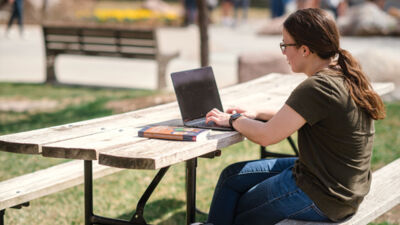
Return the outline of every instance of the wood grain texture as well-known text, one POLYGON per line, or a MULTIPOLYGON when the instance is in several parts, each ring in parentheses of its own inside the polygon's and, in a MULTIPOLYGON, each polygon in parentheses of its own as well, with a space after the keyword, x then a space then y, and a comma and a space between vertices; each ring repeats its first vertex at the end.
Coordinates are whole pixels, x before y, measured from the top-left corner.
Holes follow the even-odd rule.
MULTIPOLYGON (((63 158, 97 160, 99 153, 105 153, 111 150, 118 150, 128 145, 131 150, 137 143, 141 143, 143 139, 137 139, 137 129, 150 124, 168 124, 172 125, 181 124, 179 109, 176 102, 111 116, 46 128, 14 134, 0 136, 0 150, 28 154, 38 154, 43 153, 43 156, 63 158)), ((289 75, 271 74, 261 78, 229 87, 221 90, 221 98, 225 109, 233 106, 245 105, 249 108, 258 108, 264 105, 278 109, 283 106, 285 101, 293 89, 307 77, 303 75, 289 75)), ((395 86, 391 83, 379 83, 373 85, 376 91, 382 95, 393 90, 395 86)), ((209 148, 210 152, 216 149, 209 148)))
POLYGON ((372 178, 372 182, 370 191, 361 204, 357 213, 350 220, 340 223, 322 223, 310 222, 291 220, 285 220, 278 223, 277 225, 312 225, 323 224, 330 225, 334 224, 347 225, 363 225, 367 224, 400 203, 400 173, 398 172, 400 169, 400 159, 398 159, 373 173, 372 178))
POLYGON ((171 117, 178 118, 179 112, 176 102, 148 108, 141 110, 89 120, 40 129, 13 134, 0 136, 0 150, 18 153, 29 154, 41 154, 43 145, 72 139, 106 132, 132 126, 140 126, 149 123, 165 122, 165 117, 167 118, 171 117), (160 110, 164 112, 164 115, 160 114, 160 110))
POLYGON ((139 169, 157 169, 161 168, 189 160, 228 146, 243 140, 243 136, 236 132, 232 131, 233 132, 212 131, 207 140, 198 142, 172 141, 168 140, 148 139, 145 141, 104 152, 99 153, 99 164, 122 168, 139 169))
MULTIPOLYGON (((51 167, 4 181, 0 182, 0 210, 20 204, 54 193, 58 192, 83 183, 84 179, 83 174, 83 161, 72 161, 70 162, 64 163, 51 167)), ((99 165, 96 161, 93 164, 93 176, 95 179, 116 172, 121 170, 117 168, 99 165)))

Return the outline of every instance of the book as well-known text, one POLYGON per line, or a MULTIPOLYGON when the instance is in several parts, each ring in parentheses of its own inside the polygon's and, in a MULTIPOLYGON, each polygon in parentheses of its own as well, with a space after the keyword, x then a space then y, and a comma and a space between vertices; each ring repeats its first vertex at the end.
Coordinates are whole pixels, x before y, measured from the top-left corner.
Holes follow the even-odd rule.
POLYGON ((141 137, 153 138, 164 139, 174 140, 189 141, 199 141, 206 140, 207 136, 210 132, 210 130, 208 129, 192 128, 187 127, 169 126, 163 126, 159 125, 161 126, 147 126, 138 131, 138 136, 141 137))

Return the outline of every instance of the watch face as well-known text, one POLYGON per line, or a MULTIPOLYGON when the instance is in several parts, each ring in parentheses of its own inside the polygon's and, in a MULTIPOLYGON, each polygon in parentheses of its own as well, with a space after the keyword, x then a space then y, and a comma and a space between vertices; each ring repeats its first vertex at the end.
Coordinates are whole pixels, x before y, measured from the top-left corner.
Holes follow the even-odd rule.
POLYGON ((231 116, 232 120, 235 120, 241 116, 241 114, 240 113, 236 113, 232 115, 231 116))
POLYGON ((230 127, 233 127, 231 128, 235 129, 233 126, 232 122, 233 124, 233 120, 234 121, 242 115, 240 113, 236 113, 232 115, 231 115, 229 119, 229 123, 230 127))

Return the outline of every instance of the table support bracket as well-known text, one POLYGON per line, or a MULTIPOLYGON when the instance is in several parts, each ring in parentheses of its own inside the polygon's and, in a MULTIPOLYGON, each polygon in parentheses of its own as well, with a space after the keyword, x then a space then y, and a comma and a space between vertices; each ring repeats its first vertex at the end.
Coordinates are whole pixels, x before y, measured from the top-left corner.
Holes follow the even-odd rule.
POLYGON ((294 157, 298 157, 299 156, 299 152, 291 136, 290 135, 287 139, 292 148, 294 155, 292 154, 290 154, 276 153, 268 151, 267 150, 265 146, 260 146, 260 158, 266 158, 270 157, 275 158, 294 157))
POLYGON ((130 221, 133 224, 147 224, 144 219, 143 215, 144 211, 144 208, 146 203, 157 186, 169 168, 169 166, 167 167, 161 168, 152 181, 140 199, 137 205, 135 214, 133 216, 130 221))
POLYGON ((148 225, 143 216, 144 210, 146 203, 157 186, 166 173, 170 167, 167 167, 160 169, 140 199, 137 205, 135 214, 132 217, 130 221, 103 217, 102 216, 94 215, 93 210, 93 181, 92 160, 84 160, 84 164, 85 194, 85 225, 96 225, 94 224, 103 225, 148 225))

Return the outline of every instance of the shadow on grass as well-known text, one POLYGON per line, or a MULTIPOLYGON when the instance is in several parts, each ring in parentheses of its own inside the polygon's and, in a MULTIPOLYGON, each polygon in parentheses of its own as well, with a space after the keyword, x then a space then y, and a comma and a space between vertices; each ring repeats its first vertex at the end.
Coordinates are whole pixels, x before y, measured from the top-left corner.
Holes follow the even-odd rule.
POLYGON ((106 98, 102 98, 95 101, 84 104, 71 106, 59 111, 53 112, 39 113, 35 114, 23 113, 21 114, 26 116, 26 119, 15 121, 3 123, 0 127, 0 134, 4 134, 18 132, 35 129, 63 124, 85 120, 103 116, 111 115, 112 111, 109 109, 105 109, 104 104, 109 100, 106 98))
MULTIPOLYGON (((144 217, 147 223, 148 222, 153 221, 159 219, 165 215, 172 212, 180 210, 184 205, 185 207, 185 202, 180 200, 174 199, 162 199, 146 204, 146 205, 144 209, 144 217)), ((133 215, 136 212, 134 211, 120 215, 117 219, 130 220, 133 215)), ((185 220, 185 215, 183 215, 183 220, 182 219, 180 215, 178 221, 183 221, 185 220)), ((175 214, 179 214, 181 213, 177 213, 175 214)))
POLYGON ((173 215, 159 223, 156 225, 177 225, 186 224, 186 213, 181 211, 179 212, 173 214, 173 215))
MULTIPOLYGON (((158 223, 157 225, 179 225, 186 224, 186 212, 184 211, 180 211, 175 213, 166 219, 158 223)), ((200 214, 196 214, 196 218, 195 222, 203 222, 207 220, 207 216, 205 215, 200 214)))

